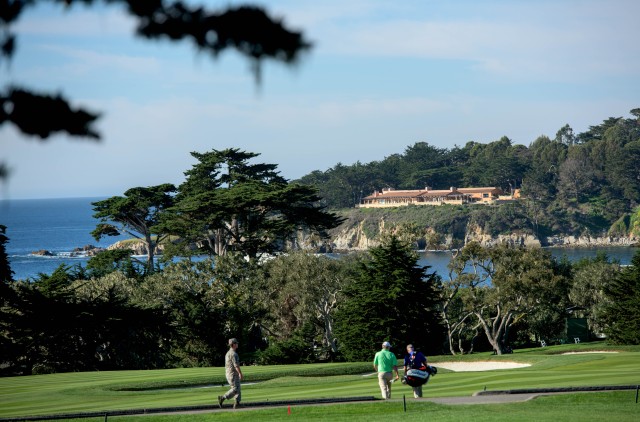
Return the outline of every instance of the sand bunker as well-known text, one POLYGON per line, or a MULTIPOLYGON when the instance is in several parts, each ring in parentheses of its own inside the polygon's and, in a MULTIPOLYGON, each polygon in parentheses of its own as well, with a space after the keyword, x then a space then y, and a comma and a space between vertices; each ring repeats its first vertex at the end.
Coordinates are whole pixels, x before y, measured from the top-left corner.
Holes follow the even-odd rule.
POLYGON ((442 368, 457 372, 475 371, 484 371, 508 369, 513 369, 527 367, 532 365, 524 363, 489 361, 485 361, 483 362, 452 362, 430 363, 432 365, 438 368, 442 368))
POLYGON ((564 355, 581 354, 585 354, 604 353, 619 353, 616 351, 584 351, 582 352, 569 352, 561 353, 564 355))

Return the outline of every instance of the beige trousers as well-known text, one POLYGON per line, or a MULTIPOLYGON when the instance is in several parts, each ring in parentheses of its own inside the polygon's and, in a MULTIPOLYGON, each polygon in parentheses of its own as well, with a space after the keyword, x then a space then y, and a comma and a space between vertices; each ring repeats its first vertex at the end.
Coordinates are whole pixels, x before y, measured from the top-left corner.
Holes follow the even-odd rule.
POLYGON ((391 399, 391 382, 393 378, 392 372, 378 372, 378 378, 382 396, 383 399, 391 399))

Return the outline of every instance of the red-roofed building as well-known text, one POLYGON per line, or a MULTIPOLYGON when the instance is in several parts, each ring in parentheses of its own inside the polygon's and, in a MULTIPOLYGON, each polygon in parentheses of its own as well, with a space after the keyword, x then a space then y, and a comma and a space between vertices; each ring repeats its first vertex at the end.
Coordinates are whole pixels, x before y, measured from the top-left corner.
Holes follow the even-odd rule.
POLYGON ((392 188, 386 188, 379 192, 377 191, 363 199, 359 207, 365 208, 370 207, 394 207, 410 205, 410 204, 419 205, 465 204, 470 203, 493 203, 499 201, 504 201, 513 200, 519 198, 519 190, 512 195, 505 195, 501 189, 494 187, 464 188, 458 188, 452 187, 448 190, 433 190, 427 187, 423 190, 396 190, 392 188))

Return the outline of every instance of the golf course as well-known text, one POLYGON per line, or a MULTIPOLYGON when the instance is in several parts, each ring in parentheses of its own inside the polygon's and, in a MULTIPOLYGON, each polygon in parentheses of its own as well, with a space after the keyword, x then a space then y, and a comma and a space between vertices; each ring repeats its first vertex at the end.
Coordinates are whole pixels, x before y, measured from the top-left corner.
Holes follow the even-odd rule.
MULTIPOLYGON (((413 399, 410 387, 397 383, 393 385, 391 401, 383 401, 370 362, 243 367, 245 378, 242 389, 244 408, 236 410, 230 408, 168 414, 152 414, 142 417, 155 420, 236 420, 240 418, 255 420, 324 420, 374 421, 401 418, 408 420, 456 421, 467 419, 477 421, 487 420, 622 421, 640 420, 640 407, 635 386, 640 384, 640 346, 611 346, 602 342, 517 350, 512 354, 498 356, 486 353, 458 356, 430 356, 429 363, 439 368, 437 373, 424 388, 424 399, 413 399), (470 397, 476 392, 530 389, 559 389, 614 386, 627 388, 593 392, 573 391, 561 394, 540 396, 528 401, 494 404, 469 404, 461 399, 458 404, 442 404, 432 399, 448 397, 470 397), (372 397, 376 399, 367 402, 312 405, 295 405, 296 400, 325 398, 372 397), (250 403, 269 402, 285 403, 290 400, 295 404, 269 407, 252 407, 250 403)), ((228 390, 222 367, 208 367, 160 370, 88 372, 64 373, 0 378, 0 418, 4 419, 84 413, 105 412, 127 409, 149 409, 213 405, 217 396, 228 390)), ((142 416, 110 416, 109 419, 126 420, 142 416)), ((104 415, 93 420, 106 420, 104 415)))

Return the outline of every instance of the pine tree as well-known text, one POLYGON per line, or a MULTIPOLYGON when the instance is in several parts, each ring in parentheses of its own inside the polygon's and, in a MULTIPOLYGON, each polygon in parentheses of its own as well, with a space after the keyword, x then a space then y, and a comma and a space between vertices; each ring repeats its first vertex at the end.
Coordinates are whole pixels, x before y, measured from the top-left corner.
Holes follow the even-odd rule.
POLYGON ((5 245, 9 240, 5 233, 6 233, 6 226, 0 224, 0 283, 8 282, 13 280, 13 276, 14 272, 11 270, 9 262, 7 253, 6 252, 5 245))
POLYGON ((390 341, 396 353, 401 353, 407 343, 411 343, 425 352, 439 350, 442 342, 442 331, 435 305, 440 301, 440 279, 435 273, 427 274, 428 267, 417 266, 417 255, 406 245, 393 236, 387 243, 370 250, 372 258, 362 266, 358 276, 345 290, 345 298, 336 315, 338 344, 343 355, 350 361, 361 361, 371 359, 384 340, 390 341))
POLYGON ((606 287, 605 291, 611 302, 605 309, 603 314, 603 318, 605 325, 605 331, 609 341, 615 344, 631 344, 636 345, 640 344, 640 252, 637 252, 633 258, 630 266, 626 268, 606 287))

